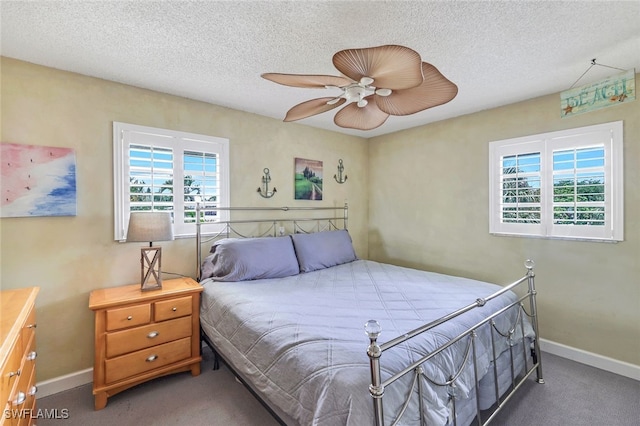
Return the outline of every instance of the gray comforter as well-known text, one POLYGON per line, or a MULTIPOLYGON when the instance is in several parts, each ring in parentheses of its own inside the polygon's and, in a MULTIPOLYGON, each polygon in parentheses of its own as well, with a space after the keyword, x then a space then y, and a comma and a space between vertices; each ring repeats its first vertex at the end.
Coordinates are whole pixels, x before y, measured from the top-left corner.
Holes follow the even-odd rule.
MULTIPOLYGON (((201 325, 221 353, 247 378, 269 403, 301 425, 369 425, 373 423, 372 401, 367 389, 370 382, 369 360, 366 354, 368 342, 363 326, 368 319, 377 319, 383 329, 378 341, 382 343, 469 304, 501 288, 492 284, 363 260, 284 278, 234 282, 202 281, 201 325)), ((420 356, 428 353, 515 299, 515 294, 509 293, 440 326, 382 355, 383 380, 420 356)), ((460 367, 466 345, 464 340, 424 366, 426 375, 438 381, 444 381, 460 367)), ((428 425, 445 425, 451 416, 446 388, 426 385, 428 425)), ((409 391, 402 382, 386 388, 384 399, 386 425, 409 391)), ((487 372, 492 358, 489 327, 483 327, 478 334, 478 364, 481 376, 487 372)), ((467 398, 475 382, 471 363, 456 382, 459 399, 467 398)), ((515 308, 496 323, 499 330, 507 331, 516 319, 515 308)), ((401 424, 414 424, 418 421, 415 397, 401 424)), ((507 348, 508 342, 499 340, 498 353, 507 348)), ((531 327, 527 323, 525 334, 532 335, 531 327)))

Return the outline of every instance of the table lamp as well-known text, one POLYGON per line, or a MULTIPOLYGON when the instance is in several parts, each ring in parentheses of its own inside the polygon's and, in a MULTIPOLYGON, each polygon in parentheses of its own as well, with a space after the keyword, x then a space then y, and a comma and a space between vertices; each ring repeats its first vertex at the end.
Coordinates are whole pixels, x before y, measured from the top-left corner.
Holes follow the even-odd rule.
POLYGON ((141 247, 141 290, 146 291, 160 289, 162 288, 161 266, 161 247, 152 245, 154 241, 165 241, 174 240, 171 213, 169 212, 161 212, 141 211, 130 213, 126 242, 149 242, 149 247, 141 247))

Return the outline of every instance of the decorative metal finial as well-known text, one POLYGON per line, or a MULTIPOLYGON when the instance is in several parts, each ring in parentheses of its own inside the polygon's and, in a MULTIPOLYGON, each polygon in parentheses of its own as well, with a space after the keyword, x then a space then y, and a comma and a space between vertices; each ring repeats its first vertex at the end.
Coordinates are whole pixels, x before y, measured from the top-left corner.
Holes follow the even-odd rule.
POLYGON ((347 179, 347 175, 345 174, 343 179, 343 173, 344 169, 343 160, 339 158, 338 165, 337 169, 339 174, 335 175, 334 174, 334 179, 340 184, 341 184, 345 183, 347 179))
POLYGON ((263 172, 264 176, 262 178, 262 188, 258 187, 257 191, 261 197, 266 198, 270 198, 274 196, 277 191, 275 187, 274 186, 273 191, 269 191, 268 189, 268 185, 271 181, 270 172, 269 168, 264 168, 263 172))

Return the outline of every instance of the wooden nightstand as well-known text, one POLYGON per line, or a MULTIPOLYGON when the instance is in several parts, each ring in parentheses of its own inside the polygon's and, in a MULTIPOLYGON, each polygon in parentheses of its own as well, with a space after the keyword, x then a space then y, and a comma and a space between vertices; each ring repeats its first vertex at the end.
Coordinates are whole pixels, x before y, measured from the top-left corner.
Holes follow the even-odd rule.
POLYGON ((89 306, 95 313, 95 351, 93 393, 95 397, 95 409, 100 410, 106 406, 107 398, 136 385, 161 376, 191 370, 193 377, 200 374, 199 310, 201 286, 190 277, 163 281, 162 289, 142 292, 139 284, 96 290, 90 293, 89 306))

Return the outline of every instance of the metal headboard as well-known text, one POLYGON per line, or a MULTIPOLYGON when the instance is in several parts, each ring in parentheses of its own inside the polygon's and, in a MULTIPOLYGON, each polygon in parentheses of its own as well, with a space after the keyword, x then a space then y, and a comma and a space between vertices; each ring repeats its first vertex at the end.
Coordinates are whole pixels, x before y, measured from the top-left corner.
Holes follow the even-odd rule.
POLYGON ((303 233, 318 232, 323 230, 342 229, 348 229, 348 202, 339 207, 203 207, 201 202, 196 202, 196 257, 197 261, 196 274, 197 281, 201 281, 202 247, 203 243, 221 238, 228 238, 232 236, 243 238, 251 237, 240 232, 233 226, 243 224, 270 224, 270 226, 258 236, 274 236, 283 235, 281 223, 292 223, 294 233, 303 233), (327 217, 290 217, 284 216, 273 218, 250 219, 208 222, 202 220, 204 213, 213 211, 218 212, 224 211, 235 212, 247 211, 258 212, 296 212, 303 211, 310 212, 325 211, 342 212, 341 216, 336 215, 327 217), (207 225, 212 223, 222 228, 208 235, 203 241, 202 225, 207 225), (315 225, 312 232, 309 227, 304 228, 303 223, 315 225), (342 220, 342 227, 337 226, 342 220))

